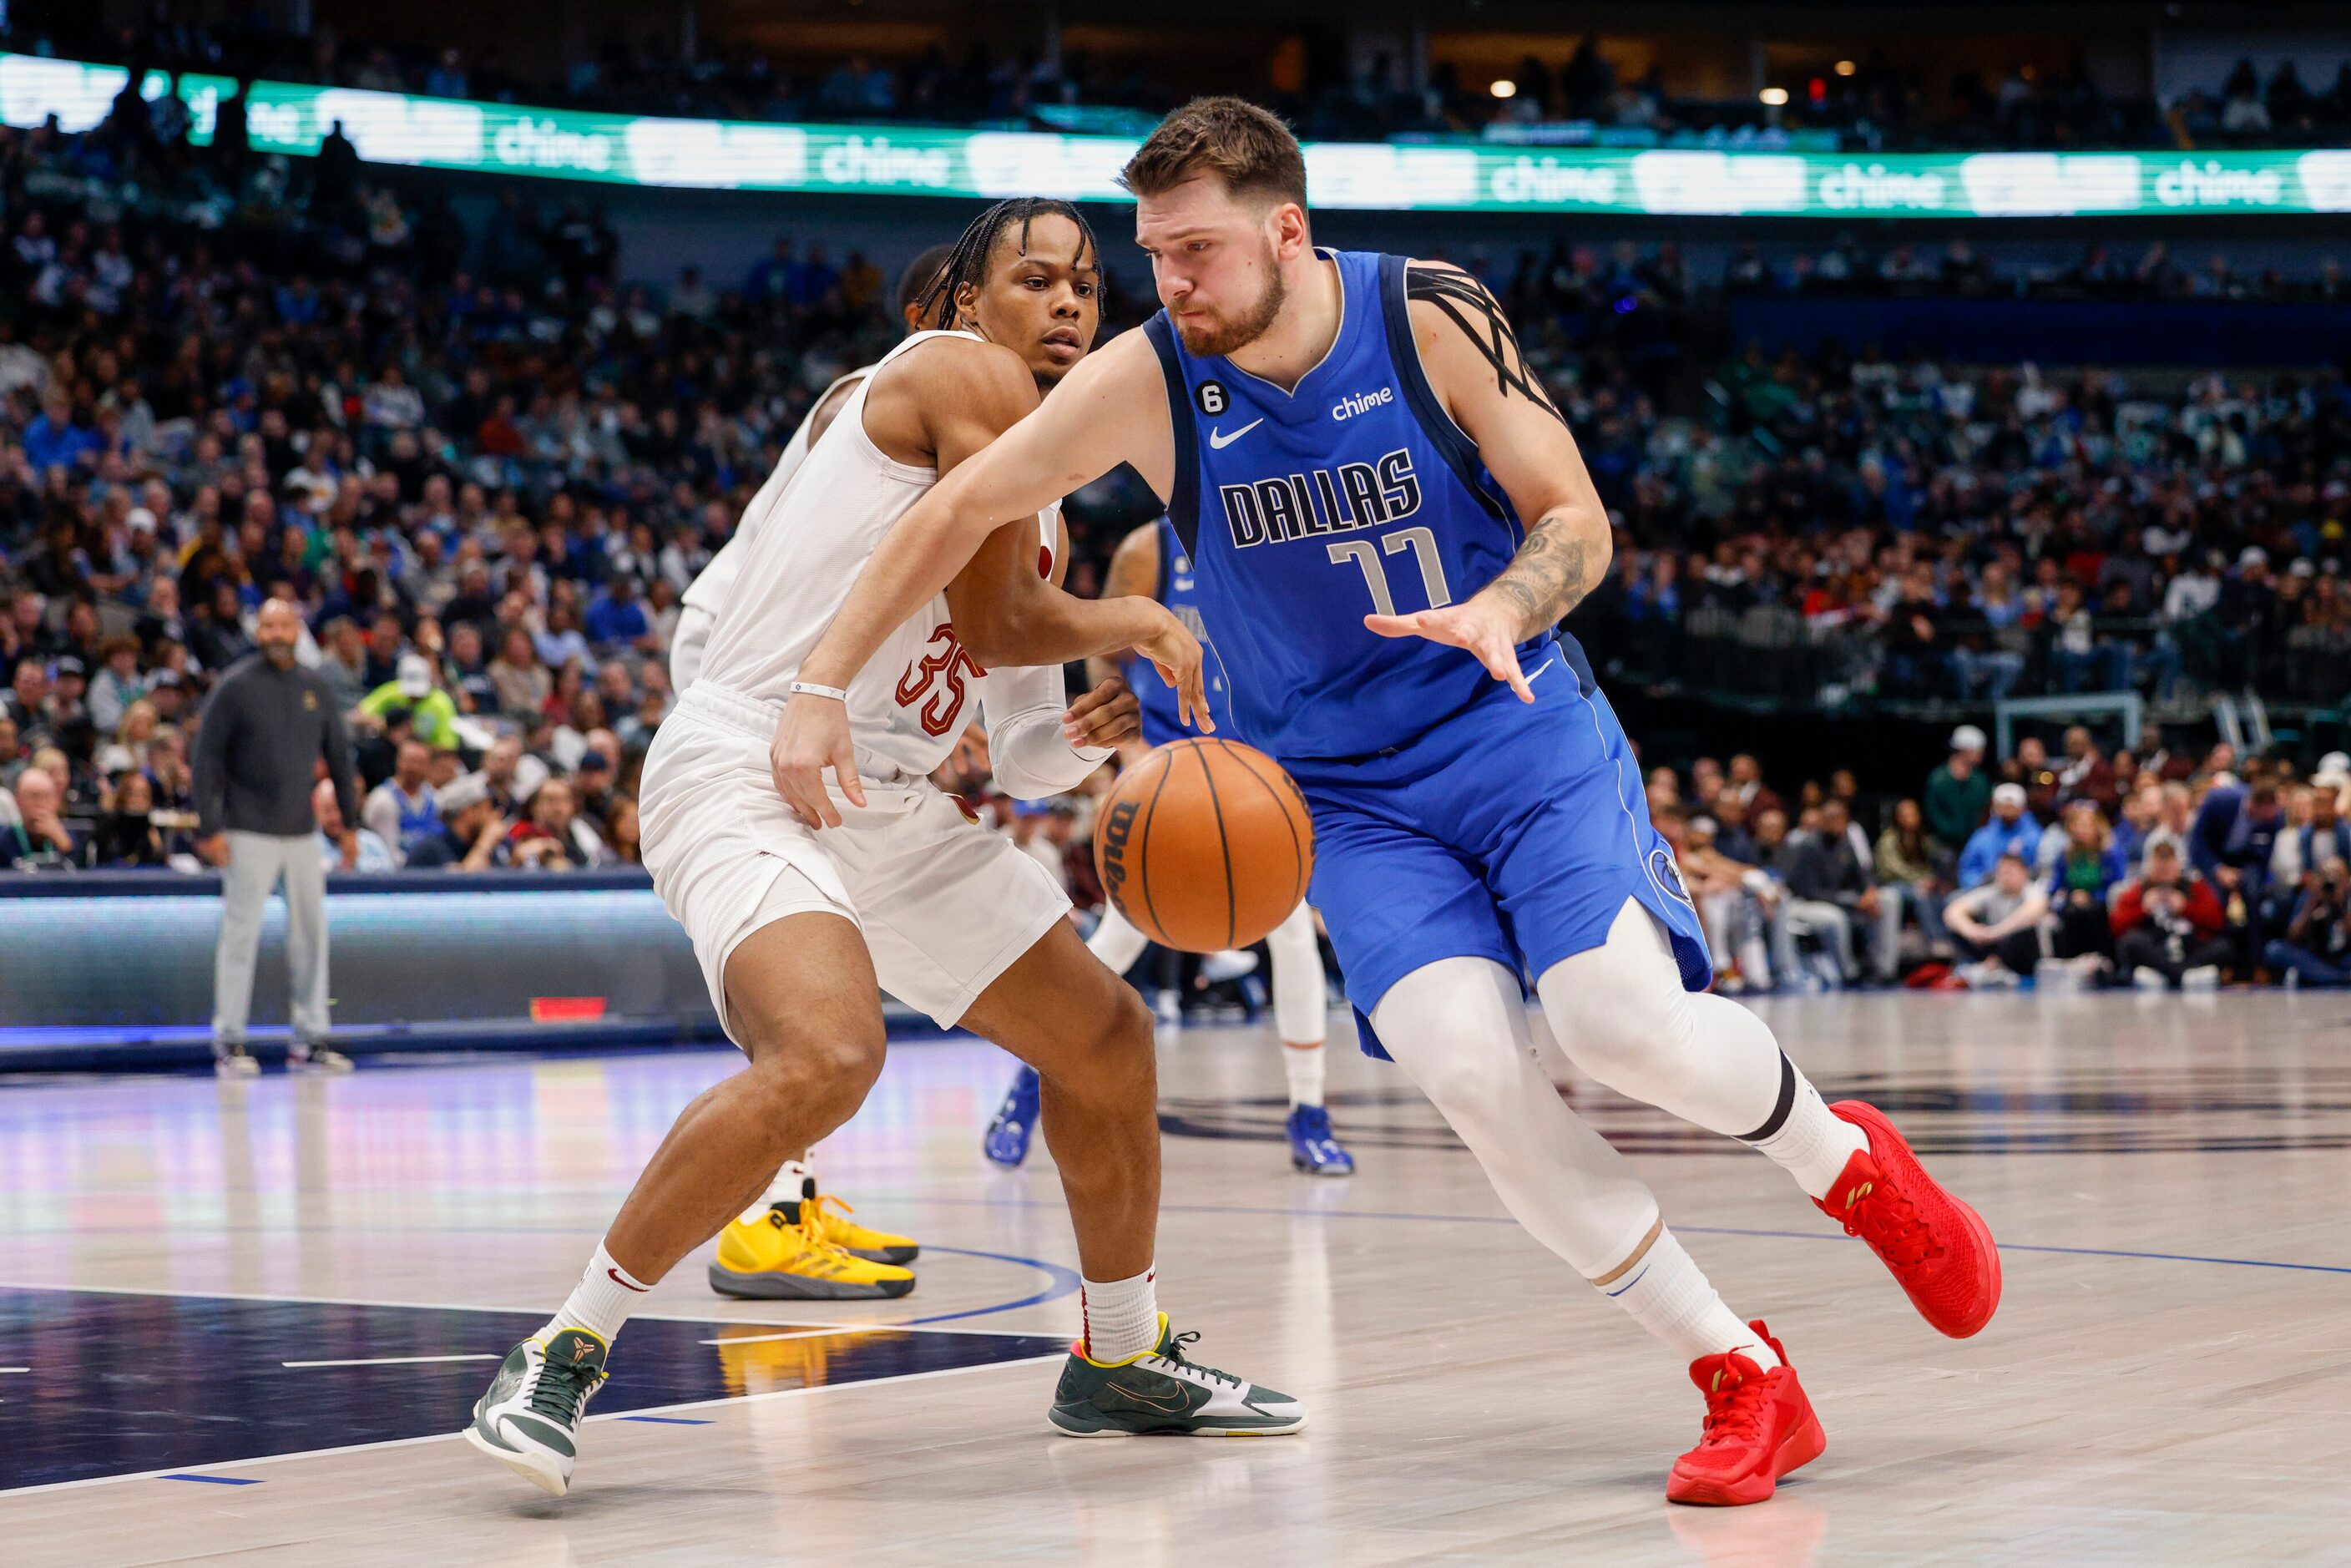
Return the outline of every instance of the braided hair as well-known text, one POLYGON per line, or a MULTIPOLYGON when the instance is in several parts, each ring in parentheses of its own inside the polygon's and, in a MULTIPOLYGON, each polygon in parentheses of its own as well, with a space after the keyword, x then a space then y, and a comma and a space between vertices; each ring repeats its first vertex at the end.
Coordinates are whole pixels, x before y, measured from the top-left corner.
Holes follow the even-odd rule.
POLYGON ((949 250, 946 260, 920 298, 918 320, 925 327, 950 327, 956 318, 956 299, 963 287, 979 287, 985 280, 988 259, 998 237, 1016 224, 1019 227, 1019 255, 1028 255, 1030 228, 1038 215, 1061 215, 1078 228, 1081 237, 1078 257, 1081 261, 1090 252, 1099 258, 1099 247, 1090 225, 1071 202, 1049 197, 1017 197, 998 202, 973 219, 949 250))

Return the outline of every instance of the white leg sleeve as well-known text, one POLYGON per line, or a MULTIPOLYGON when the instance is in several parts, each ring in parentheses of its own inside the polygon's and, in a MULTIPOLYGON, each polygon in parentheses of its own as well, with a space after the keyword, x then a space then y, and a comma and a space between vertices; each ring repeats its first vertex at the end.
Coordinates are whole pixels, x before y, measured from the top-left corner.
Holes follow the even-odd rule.
POLYGON ((1293 1045, 1322 1044, 1327 1033, 1328 992, 1311 908, 1302 902, 1267 938, 1271 963, 1272 997, 1277 1031, 1283 1043, 1293 1045))
POLYGON ((1519 986, 1507 970, 1488 959, 1460 956, 1443 959, 1410 973, 1386 991, 1373 1021, 1382 1042, 1477 1156, 1505 1206, 1529 1232, 1589 1279, 1604 1274, 1631 1256, 1658 1219, 1656 1199, 1622 1156, 1567 1105, 1533 1056, 1519 986))
POLYGON ((1099 924, 1086 944, 1088 950, 1115 974, 1123 976, 1142 956, 1149 945, 1148 938, 1113 906, 1106 905, 1099 924))
POLYGON ((1650 912, 1628 898, 1603 946, 1559 961, 1540 977, 1537 991, 1563 1051, 1579 1069, 1621 1094, 1664 1109, 1701 1126, 1748 1142, 1791 1172, 1813 1197, 1825 1193, 1846 1157, 1863 1142, 1858 1128, 1833 1117, 1817 1092, 1781 1051, 1768 1025, 1758 1015, 1723 997, 1686 992, 1664 935, 1650 912))

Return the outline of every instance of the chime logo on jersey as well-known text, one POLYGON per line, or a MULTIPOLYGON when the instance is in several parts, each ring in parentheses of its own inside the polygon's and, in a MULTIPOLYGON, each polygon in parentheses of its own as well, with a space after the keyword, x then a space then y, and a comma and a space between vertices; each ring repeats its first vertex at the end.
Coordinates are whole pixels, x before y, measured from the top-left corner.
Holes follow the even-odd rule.
POLYGON ((1353 462, 1245 483, 1227 484, 1218 488, 1231 540, 1237 550, 1260 544, 1380 526, 1415 514, 1422 505, 1423 494, 1408 448, 1398 448, 1373 463, 1353 462))

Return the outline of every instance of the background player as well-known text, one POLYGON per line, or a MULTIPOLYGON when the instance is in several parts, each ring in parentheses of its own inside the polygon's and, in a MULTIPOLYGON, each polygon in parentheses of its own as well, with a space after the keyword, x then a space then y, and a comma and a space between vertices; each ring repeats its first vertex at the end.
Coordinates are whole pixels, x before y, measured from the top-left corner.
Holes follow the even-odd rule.
MULTIPOLYGON (((1324 1103, 1328 994, 1312 909, 1303 902, 1266 939, 1270 961, 1275 1024, 1281 1045, 1290 1103, 1286 1127, 1294 1170, 1315 1176, 1345 1176, 1353 1173, 1354 1159, 1334 1136, 1324 1103)), ((1137 594, 1156 598, 1201 635, 1192 566, 1165 518, 1128 533, 1114 553, 1102 585, 1105 596, 1137 594)), ((1118 674, 1125 680, 1140 702, 1142 746, 1157 747, 1192 732, 1179 716, 1178 694, 1145 660, 1130 657, 1116 662, 1095 660, 1090 672, 1097 680, 1118 674)), ((1034 1070, 1019 1070, 983 1143, 986 1155, 997 1164, 1017 1167, 1027 1156, 1037 1113, 1038 1080, 1034 1070)), ((1107 904, 1087 946, 1114 972, 1126 974, 1150 945, 1144 934, 1113 906, 1107 904)), ((1203 691, 1215 722, 1226 727, 1227 704, 1224 678, 1212 654, 1203 664, 1203 691)))
MULTIPOLYGON (((730 1298, 849 1300, 893 1298, 911 1293, 916 1278, 907 1267, 920 1253, 914 1239, 857 1224, 851 1206, 819 1189, 813 1149, 784 1160, 761 1200, 722 1229, 708 1273, 713 1289, 730 1298)), ((750 523, 772 515, 778 498, 853 392, 875 367, 866 364, 837 379, 821 392, 783 450, 770 476, 747 507, 737 530, 685 590, 669 655, 673 687, 681 695, 696 681, 718 610, 742 573, 750 523)), ((923 329, 922 306, 954 247, 939 244, 922 252, 900 273, 895 301, 908 335, 923 329)))
MULTIPOLYGON (((1824 1442, 1794 1373, 1760 1323, 1740 1323, 1669 1232, 1631 1167, 1562 1103, 1528 1051, 1520 976, 1530 973, 1565 1053, 1610 1087, 1749 1143, 1785 1167, 1822 1208, 1872 1245, 1931 1324, 1958 1336, 1980 1330, 1999 1301, 1998 1257, 1980 1218, 1933 1183, 1885 1117, 1864 1104, 1826 1105, 1753 1013, 1713 996, 1702 936, 1667 848, 1650 826, 1631 752, 1578 647, 1552 628, 1606 573, 1610 528, 1572 438, 1489 292, 1458 269, 1311 246, 1303 154, 1278 119, 1237 99, 1199 99, 1165 120, 1124 171, 1165 309, 1144 332, 1115 340, 990 450, 907 512, 805 664, 810 681, 842 681, 1004 520, 1129 461, 1164 498, 1190 553, 1239 735, 1288 766, 1315 812, 1314 889, 1356 1005, 1475 1154, 1520 1222, 1690 1362, 1708 1406, 1701 1443, 1675 1464, 1668 1498, 1713 1504, 1758 1501, 1824 1442)), ((812 821, 828 812, 822 771, 851 772, 849 732, 830 705, 794 700, 776 737, 778 787, 812 821)))
MULTIPOLYGON (((749 1062, 691 1103, 657 1150, 561 1310, 507 1357, 465 1434, 473 1445, 551 1493, 568 1490, 585 1406, 602 1379, 609 1345, 638 1298, 758 1195, 786 1154, 807 1148, 853 1113, 881 1071, 884 1044, 878 988, 1006 1047, 1043 1072, 1045 1116, 1081 1255, 1083 1335, 1065 1364, 1048 1418, 1074 1435, 1280 1433, 1303 1426, 1304 1407, 1287 1396, 1190 1362, 1156 1304, 1153 1264, 1159 1158, 1150 1018, 1138 998, 1087 953, 1067 919, 1067 896, 1030 857, 971 820, 927 780, 955 743, 983 669, 1045 664, 1034 649, 1071 645, 1076 657, 1139 645, 1197 695, 1199 645, 1177 620, 1148 599, 1078 602, 1046 582, 1055 519, 1040 506, 1012 523, 904 619, 884 666, 822 695, 855 717, 866 778, 821 836, 778 800, 768 747, 785 695, 811 690, 799 667, 865 559, 903 510, 1036 405, 1039 391, 1081 361, 1099 323, 1092 235, 1067 203, 1000 202, 965 231, 937 285, 967 331, 914 334, 883 357, 766 516, 749 525, 742 577, 723 601, 699 678, 659 731, 643 769, 643 843, 656 890, 692 938, 720 1019, 749 1062)), ((1061 706, 1058 667, 1038 672, 1045 703, 1011 683, 987 695, 998 777, 1017 793, 1060 793, 1100 765, 1085 716, 1061 706)))

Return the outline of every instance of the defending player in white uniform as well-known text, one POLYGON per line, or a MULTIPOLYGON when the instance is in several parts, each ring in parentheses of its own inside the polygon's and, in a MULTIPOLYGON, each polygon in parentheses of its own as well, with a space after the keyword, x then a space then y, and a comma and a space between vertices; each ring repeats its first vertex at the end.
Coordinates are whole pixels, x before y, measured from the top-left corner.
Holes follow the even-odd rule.
POLYGON ((852 1115, 879 1073, 884 1051, 879 986, 947 1025, 968 1027, 1035 1065, 1081 1260, 1082 1336, 1063 1367, 1048 1419, 1072 1436, 1282 1434, 1303 1426, 1304 1407, 1288 1396, 1193 1363, 1156 1305, 1153 1256, 1160 1169, 1150 1016, 1135 994, 1083 950, 1060 886, 1014 844, 981 828, 926 779, 953 747, 974 701, 986 712, 998 778, 1018 794, 1054 794, 1080 781, 1134 722, 1131 697, 1101 689, 1063 710, 1058 666, 1032 672, 1043 650, 1141 650, 1196 706, 1201 648, 1178 620, 1150 600, 1075 601, 1050 589, 1050 517, 1002 528, 950 583, 891 633, 866 672, 838 688, 801 681, 799 667, 890 526, 934 484, 1037 404, 1039 392, 1083 357, 1098 323, 1096 252, 1081 218, 1067 203, 1000 202, 965 231, 935 290, 963 330, 919 332, 885 355, 762 514, 746 518, 742 574, 719 608, 698 677, 648 753, 640 807, 646 864, 666 905, 691 936, 722 1023, 749 1061, 681 1113, 555 1318, 509 1353, 465 1431, 471 1444, 552 1494, 568 1490, 586 1405, 603 1378, 610 1344, 639 1296, 758 1197, 778 1165, 852 1115), (785 696, 812 693, 844 706, 859 768, 825 828, 804 821, 778 794, 769 752, 785 696))
MULTIPOLYGON (((722 1229, 708 1273, 713 1289, 732 1298, 772 1300, 862 1300, 893 1298, 911 1293, 917 1281, 908 1266, 919 1254, 919 1245, 911 1238, 862 1225, 837 1195, 820 1191, 813 1149, 786 1158, 761 1199, 722 1229)), ((711 632, 749 553, 753 521, 772 516, 778 499, 856 388, 876 370, 871 363, 838 378, 821 392, 786 445, 768 478, 748 504, 735 533, 687 587, 669 652, 673 689, 682 695, 698 680, 711 632)), ((949 256, 950 246, 928 247, 907 265, 899 280, 895 301, 908 334, 920 330, 922 300, 949 256)))

